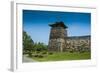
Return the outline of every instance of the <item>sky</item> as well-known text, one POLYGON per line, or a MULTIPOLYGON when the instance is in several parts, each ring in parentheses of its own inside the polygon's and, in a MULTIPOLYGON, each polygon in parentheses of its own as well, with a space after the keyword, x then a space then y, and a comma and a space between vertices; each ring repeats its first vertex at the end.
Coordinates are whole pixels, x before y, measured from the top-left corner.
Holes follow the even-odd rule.
POLYGON ((51 27, 48 25, 59 21, 63 21, 64 23, 68 28, 67 27, 67 32, 68 36, 79 36, 90 35, 91 33, 91 13, 85 13, 81 12, 83 13, 75 12, 66 12, 50 11, 41 11, 37 10, 39 11, 33 10, 23 10, 23 30, 27 32, 27 34, 31 36, 32 40, 35 42, 42 42, 46 44, 48 44, 49 40, 50 30, 51 27))

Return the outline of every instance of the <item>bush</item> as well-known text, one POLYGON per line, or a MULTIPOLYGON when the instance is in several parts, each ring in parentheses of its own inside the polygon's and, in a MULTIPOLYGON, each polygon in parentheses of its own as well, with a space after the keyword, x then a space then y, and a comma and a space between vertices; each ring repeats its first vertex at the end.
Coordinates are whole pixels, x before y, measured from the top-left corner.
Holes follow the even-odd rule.
POLYGON ((36 53, 40 53, 40 51, 36 51, 36 53))
POLYGON ((28 53, 28 56, 31 57, 32 57, 32 53, 28 53))
POLYGON ((45 57, 41 54, 35 54, 34 57, 41 58, 45 57))
POLYGON ((75 51, 72 49, 68 52, 73 53, 75 51))
POLYGON ((38 55, 39 58, 43 58, 45 56, 41 55, 38 55))
POLYGON ((54 52, 49 52, 49 55, 52 55, 53 53, 54 52))
POLYGON ((70 51, 70 53, 73 53, 73 51, 70 51))
POLYGON ((34 57, 38 57, 38 54, 35 54, 34 57))
POLYGON ((45 51, 43 52, 41 53, 43 54, 47 54, 47 52, 45 51))

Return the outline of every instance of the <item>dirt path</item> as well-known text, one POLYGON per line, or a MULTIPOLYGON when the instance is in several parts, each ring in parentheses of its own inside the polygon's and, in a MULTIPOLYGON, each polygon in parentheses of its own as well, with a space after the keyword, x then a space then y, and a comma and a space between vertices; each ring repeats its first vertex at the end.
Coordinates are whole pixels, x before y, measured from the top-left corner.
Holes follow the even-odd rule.
POLYGON ((22 61, 25 62, 38 62, 34 60, 33 59, 28 57, 25 55, 23 55, 22 61))

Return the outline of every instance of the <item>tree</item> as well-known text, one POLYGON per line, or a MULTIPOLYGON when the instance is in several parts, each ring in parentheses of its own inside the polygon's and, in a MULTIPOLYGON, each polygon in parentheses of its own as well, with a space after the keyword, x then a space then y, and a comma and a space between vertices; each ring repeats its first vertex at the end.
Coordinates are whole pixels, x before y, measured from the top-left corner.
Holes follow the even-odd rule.
POLYGON ((28 32, 23 31, 23 54, 28 54, 31 58, 33 53, 34 56, 34 54, 38 55, 36 54, 42 53, 46 53, 47 51, 47 45, 45 45, 45 44, 40 42, 36 43, 34 43, 30 36, 26 33, 28 32))
POLYGON ((46 51, 47 51, 47 45, 46 45, 43 43, 39 43, 41 42, 37 43, 34 43, 34 50, 39 52, 46 51))
POLYGON ((31 56, 32 55, 33 45, 34 43, 30 36, 24 31, 23 32, 23 52, 29 54, 31 56))

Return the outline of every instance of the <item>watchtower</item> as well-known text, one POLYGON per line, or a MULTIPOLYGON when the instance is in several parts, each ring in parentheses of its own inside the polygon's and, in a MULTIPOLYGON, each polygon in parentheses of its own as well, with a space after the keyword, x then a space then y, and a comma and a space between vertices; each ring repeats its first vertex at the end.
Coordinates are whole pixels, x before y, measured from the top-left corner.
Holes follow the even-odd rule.
POLYGON ((56 22, 53 24, 49 25, 51 28, 49 39, 48 50, 54 52, 55 51, 56 52, 60 52, 64 51, 65 45, 65 39, 67 36, 67 32, 66 28, 69 28, 62 22, 56 22))

